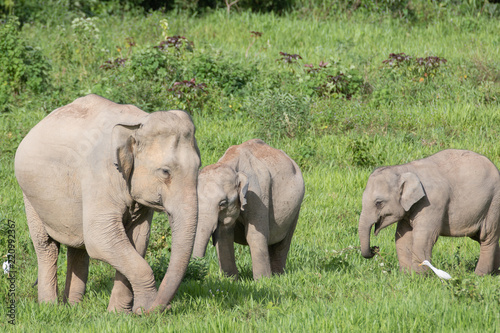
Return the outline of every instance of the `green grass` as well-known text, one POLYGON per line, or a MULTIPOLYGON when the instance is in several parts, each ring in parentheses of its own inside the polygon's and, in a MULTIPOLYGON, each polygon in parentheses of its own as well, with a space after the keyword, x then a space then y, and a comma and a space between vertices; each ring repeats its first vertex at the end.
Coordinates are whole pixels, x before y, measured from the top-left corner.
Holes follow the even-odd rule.
MULTIPOLYGON (((383 16, 357 14, 320 20, 297 12, 281 16, 271 14, 233 13, 228 17, 223 9, 200 16, 155 12, 146 15, 130 13, 119 16, 102 15, 96 22, 99 37, 87 45, 72 35, 71 18, 44 25, 36 22, 23 26, 20 36, 27 44, 39 47, 51 64, 51 89, 38 93, 26 89, 8 100, 6 112, 0 113, 0 257, 6 254, 6 220, 16 221, 16 260, 18 275, 16 282, 17 325, 13 327, 5 320, 7 293, 6 275, 0 276, 1 329, 31 332, 103 331, 268 332, 496 332, 500 326, 499 276, 476 277, 473 271, 479 255, 479 246, 470 239, 441 237, 433 249, 433 264, 454 276, 453 282, 443 283, 432 274, 427 277, 399 273, 394 241, 395 224, 372 238, 372 244, 380 247, 380 255, 370 260, 363 259, 358 249, 357 223, 361 207, 361 198, 368 176, 376 166, 406 163, 447 148, 469 149, 484 154, 500 167, 500 146, 498 142, 500 123, 500 21, 482 17, 447 16, 437 20, 412 24, 383 16), (365 86, 349 100, 311 96, 310 113, 303 122, 308 125, 304 133, 293 137, 275 135, 265 140, 284 151, 301 164, 306 184, 306 192, 284 275, 253 282, 248 247, 236 246, 237 263, 242 279, 233 281, 220 275, 214 246, 209 245, 206 259, 191 264, 169 312, 142 316, 106 313, 114 272, 108 264, 92 260, 86 296, 77 306, 38 305, 36 289, 36 257, 27 228, 21 193, 14 176, 13 161, 17 145, 30 129, 51 111, 87 93, 94 92, 119 102, 135 104, 148 111, 175 108, 187 100, 175 100, 168 91, 172 82, 154 77, 139 80, 128 67, 105 71, 99 68, 107 59, 121 56, 116 47, 120 45, 123 57, 130 58, 160 41, 163 35, 158 20, 168 18, 170 35, 182 35, 195 43, 194 52, 179 57, 185 80, 195 77, 188 66, 200 56, 213 56, 215 63, 250 72, 250 78, 244 87, 228 93, 214 81, 210 83, 200 105, 192 109, 203 166, 216 162, 230 145, 237 144, 257 136, 263 124, 251 115, 249 101, 263 90, 273 88, 303 97, 306 93, 299 78, 304 64, 337 61, 339 69, 348 70, 351 65, 361 72, 365 86), (391 52, 405 52, 416 57, 439 56, 449 60, 436 77, 419 82, 420 77, 405 77, 407 73, 391 72, 381 64, 391 52), (300 54, 304 59, 293 68, 278 61, 280 51, 300 54), (244 56, 252 40, 250 30, 264 32, 244 56), (137 44, 127 56, 126 37, 132 37, 137 44)), ((168 260, 169 232, 165 215, 155 215, 147 259, 159 277, 166 268, 164 262, 168 260)), ((66 258, 62 247, 58 275, 60 292, 64 289, 66 258)))

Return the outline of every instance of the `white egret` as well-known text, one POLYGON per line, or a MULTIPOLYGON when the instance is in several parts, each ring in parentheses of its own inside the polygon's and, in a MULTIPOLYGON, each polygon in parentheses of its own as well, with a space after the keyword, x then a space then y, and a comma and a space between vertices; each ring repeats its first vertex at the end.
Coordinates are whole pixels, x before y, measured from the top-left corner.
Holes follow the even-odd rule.
POLYGON ((452 278, 448 273, 442 270, 438 269, 431 264, 428 260, 424 260, 419 266, 425 265, 431 268, 432 271, 440 278, 446 280, 448 280, 452 278))
POLYGON ((4 274, 9 274, 10 270, 11 264, 9 261, 5 261, 2 266, 3 270, 4 270, 4 274))

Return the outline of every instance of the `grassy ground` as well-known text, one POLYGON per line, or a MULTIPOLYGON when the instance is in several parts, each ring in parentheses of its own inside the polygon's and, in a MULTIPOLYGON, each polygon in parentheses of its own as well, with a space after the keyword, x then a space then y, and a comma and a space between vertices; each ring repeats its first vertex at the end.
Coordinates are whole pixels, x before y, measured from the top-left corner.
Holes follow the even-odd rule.
MULTIPOLYGON (((449 148, 471 149, 485 155, 500 167, 498 136, 500 125, 500 20, 487 18, 452 16, 412 24, 382 16, 358 15, 319 20, 311 16, 233 13, 228 17, 224 11, 215 11, 200 17, 155 12, 145 15, 102 16, 95 21, 98 33, 78 32, 69 19, 23 25, 19 38, 29 45, 36 46, 50 63, 50 87, 40 92, 24 89, 6 102, 0 117, 1 138, 0 169, 0 255, 6 255, 8 220, 16 221, 16 327, 7 323, 8 302, 2 301, 0 328, 21 331, 95 331, 296 332, 308 331, 495 332, 500 326, 500 306, 499 277, 476 277, 473 272, 480 250, 473 240, 440 238, 433 251, 432 263, 454 276, 453 282, 443 283, 433 275, 426 277, 399 273, 394 243, 395 226, 390 226, 371 241, 380 248, 380 254, 368 261, 358 251, 357 222, 361 208, 361 196, 369 174, 375 166, 404 163, 449 148), (259 136, 291 156, 301 164, 306 183, 306 193, 284 275, 253 282, 248 248, 236 246, 241 281, 234 282, 219 274, 214 247, 209 245, 205 259, 192 263, 168 313, 140 317, 105 313, 115 272, 107 264, 92 260, 87 293, 77 306, 39 305, 36 301, 36 257, 28 234, 21 193, 13 174, 13 159, 16 147, 24 135, 50 111, 92 91, 119 102, 135 104, 148 111, 181 107, 191 110, 197 129, 197 138, 204 166, 215 162, 229 146, 259 136), (362 82, 352 96, 338 95, 319 96, 310 89, 314 79, 305 70, 304 64, 318 65, 320 61, 329 62, 330 69, 361 76, 362 82), (177 61, 178 76, 169 77, 172 66, 159 78, 152 47, 162 40, 161 18, 169 20, 168 36, 181 35, 194 42, 194 51, 158 61, 177 61), (430 76, 413 65, 390 68, 382 63, 390 54, 402 52, 415 57, 437 56, 448 60, 430 76), (174 81, 193 79, 207 83, 205 95, 188 91, 179 99, 168 91, 174 81), (115 57, 128 58, 124 66, 105 71, 98 66, 115 57), (292 65, 278 61, 280 52, 300 55, 303 59, 292 65), (274 106, 290 111, 269 117, 264 104, 282 101, 274 106), (139 57, 147 71, 132 66, 139 57), (260 38, 251 37, 250 30, 264 33, 260 38), (127 38, 132 36, 135 46, 129 47, 127 38), (210 59, 214 67, 206 69, 210 59)), ((166 216, 156 214, 147 259, 158 277, 163 276, 168 262, 169 231, 166 216)), ((59 261, 59 290, 63 290, 66 263, 64 246, 59 261)), ((8 300, 8 283, 4 274, 0 286, 1 300, 8 300)))

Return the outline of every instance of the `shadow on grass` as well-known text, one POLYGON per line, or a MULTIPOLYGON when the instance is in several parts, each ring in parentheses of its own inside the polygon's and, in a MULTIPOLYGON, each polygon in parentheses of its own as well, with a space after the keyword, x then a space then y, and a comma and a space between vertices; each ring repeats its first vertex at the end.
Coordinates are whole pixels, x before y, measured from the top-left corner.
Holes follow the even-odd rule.
POLYGON ((341 251, 337 253, 328 252, 323 249, 314 249, 301 245, 296 245, 290 252, 287 260, 286 271, 289 273, 300 271, 307 269, 321 271, 331 271, 335 272, 340 271, 350 271, 351 265, 349 261, 352 256, 356 255, 356 251, 354 250, 347 252, 341 251))

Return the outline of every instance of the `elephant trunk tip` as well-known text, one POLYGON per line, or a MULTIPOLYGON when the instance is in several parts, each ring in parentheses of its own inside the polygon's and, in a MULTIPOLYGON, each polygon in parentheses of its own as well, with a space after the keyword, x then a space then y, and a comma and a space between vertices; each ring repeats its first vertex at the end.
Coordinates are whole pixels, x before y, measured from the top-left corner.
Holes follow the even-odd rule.
POLYGON ((375 246, 368 248, 368 251, 361 251, 363 257, 367 259, 369 259, 375 256, 379 251, 379 247, 375 246))

